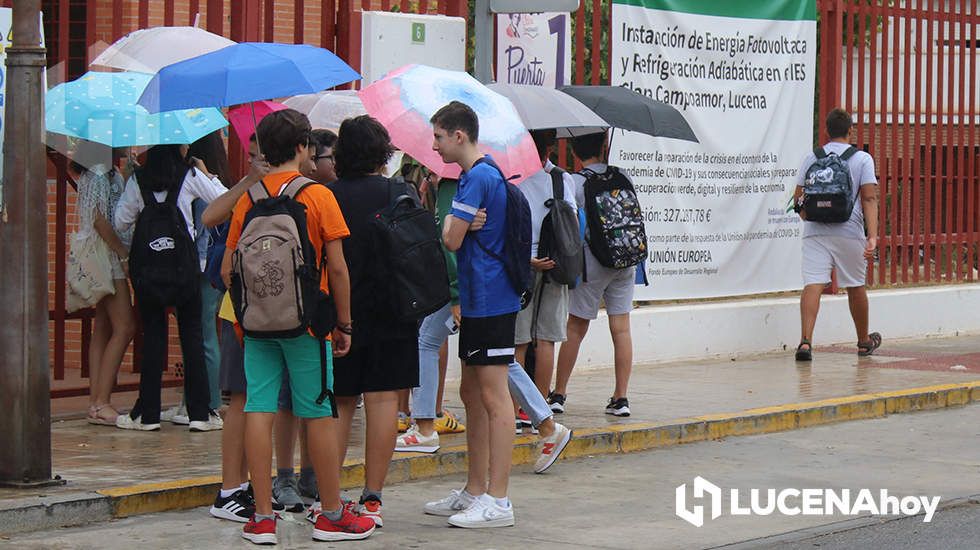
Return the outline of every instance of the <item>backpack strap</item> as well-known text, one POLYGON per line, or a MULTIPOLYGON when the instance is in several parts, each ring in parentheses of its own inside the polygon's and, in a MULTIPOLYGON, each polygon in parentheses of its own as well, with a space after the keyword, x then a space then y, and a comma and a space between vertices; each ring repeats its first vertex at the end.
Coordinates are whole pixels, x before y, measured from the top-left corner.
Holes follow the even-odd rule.
POLYGON ((564 183, 563 179, 564 171, 557 167, 554 167, 550 173, 552 181, 552 195, 554 199, 559 201, 564 199, 564 183))
POLYGON ((840 156, 841 159, 845 161, 849 160, 853 156, 858 152, 857 148, 853 146, 849 146, 840 156))
POLYGON ((321 375, 321 391, 316 400, 316 405, 322 405, 324 400, 328 400, 330 405, 332 418, 338 418, 338 414, 336 404, 334 393, 329 389, 327 379, 327 362, 326 339, 320 339, 319 353, 320 351, 321 375))
POLYGON ((261 180, 248 189, 247 193, 253 205, 255 204, 260 200, 266 199, 270 197, 263 181, 261 180))
POLYGON ((287 196, 293 199, 309 185, 317 183, 313 180, 300 175, 291 179, 289 183, 283 188, 279 194, 279 196, 287 196))
POLYGON ((813 150, 814 156, 815 154, 816 159, 822 159, 827 157, 828 155, 826 151, 825 151, 823 147, 815 147, 813 150))

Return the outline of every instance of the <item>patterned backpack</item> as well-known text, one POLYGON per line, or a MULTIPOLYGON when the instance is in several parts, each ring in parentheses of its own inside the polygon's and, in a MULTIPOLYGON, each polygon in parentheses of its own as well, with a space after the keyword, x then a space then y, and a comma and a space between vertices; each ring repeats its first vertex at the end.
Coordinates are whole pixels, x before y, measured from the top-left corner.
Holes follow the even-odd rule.
POLYGON ((826 223, 841 223, 849 221, 857 196, 853 191, 851 174, 847 162, 858 150, 850 145, 842 154, 828 153, 820 146, 814 150, 816 161, 807 169, 804 184, 802 209, 805 213, 806 221, 826 223))
POLYGON ((586 178, 584 188, 586 221, 588 231, 586 238, 591 252, 602 266, 619 269, 635 266, 647 257, 647 240, 642 210, 634 188, 630 180, 615 167, 609 166, 606 171, 600 174, 587 168, 578 173, 586 178))

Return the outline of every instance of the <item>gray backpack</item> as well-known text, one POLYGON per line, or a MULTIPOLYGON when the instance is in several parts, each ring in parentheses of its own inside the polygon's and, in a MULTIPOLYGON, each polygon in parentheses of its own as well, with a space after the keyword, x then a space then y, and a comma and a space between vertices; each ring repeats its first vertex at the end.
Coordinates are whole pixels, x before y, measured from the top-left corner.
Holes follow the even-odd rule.
POLYGON ((306 207, 294 199, 302 190, 316 182, 303 177, 296 177, 275 197, 270 197, 263 183, 255 184, 248 192, 253 205, 246 215, 238 244, 233 254, 232 281, 232 295, 237 317, 246 335, 255 338, 292 338, 305 333, 313 321, 319 293, 320 271, 307 230, 306 207))
POLYGON ((553 195, 545 203, 548 211, 543 220, 539 241, 538 258, 549 258, 555 262, 555 267, 545 272, 548 280, 554 283, 574 287, 583 270, 583 244, 580 234, 578 211, 564 200, 564 192, 563 171, 555 166, 551 172, 553 195))
POLYGON ((806 171, 803 190, 804 196, 802 208, 806 215, 806 221, 826 223, 843 223, 849 220, 857 197, 852 188, 852 179, 847 162, 858 150, 850 145, 842 154, 828 153, 820 146, 813 151, 817 159, 806 171))

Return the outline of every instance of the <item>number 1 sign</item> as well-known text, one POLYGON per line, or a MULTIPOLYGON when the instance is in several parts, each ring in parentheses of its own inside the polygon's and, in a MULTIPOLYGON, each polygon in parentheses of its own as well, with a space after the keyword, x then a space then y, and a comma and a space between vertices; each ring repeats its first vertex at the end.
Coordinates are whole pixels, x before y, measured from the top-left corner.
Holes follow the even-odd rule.
POLYGON ((546 13, 522 14, 497 14, 497 46, 496 81, 502 83, 544 86, 557 88, 570 83, 571 65, 570 22, 569 13, 546 13))

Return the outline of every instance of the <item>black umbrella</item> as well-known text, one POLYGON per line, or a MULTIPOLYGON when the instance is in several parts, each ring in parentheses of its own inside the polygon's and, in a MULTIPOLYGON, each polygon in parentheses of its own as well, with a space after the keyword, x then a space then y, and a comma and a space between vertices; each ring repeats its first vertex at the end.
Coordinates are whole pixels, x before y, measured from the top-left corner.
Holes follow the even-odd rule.
POLYGON ((560 89, 578 100, 615 128, 642 133, 653 136, 685 140, 695 142, 699 141, 688 123, 677 109, 663 102, 655 100, 626 88, 617 86, 566 86, 560 89))

